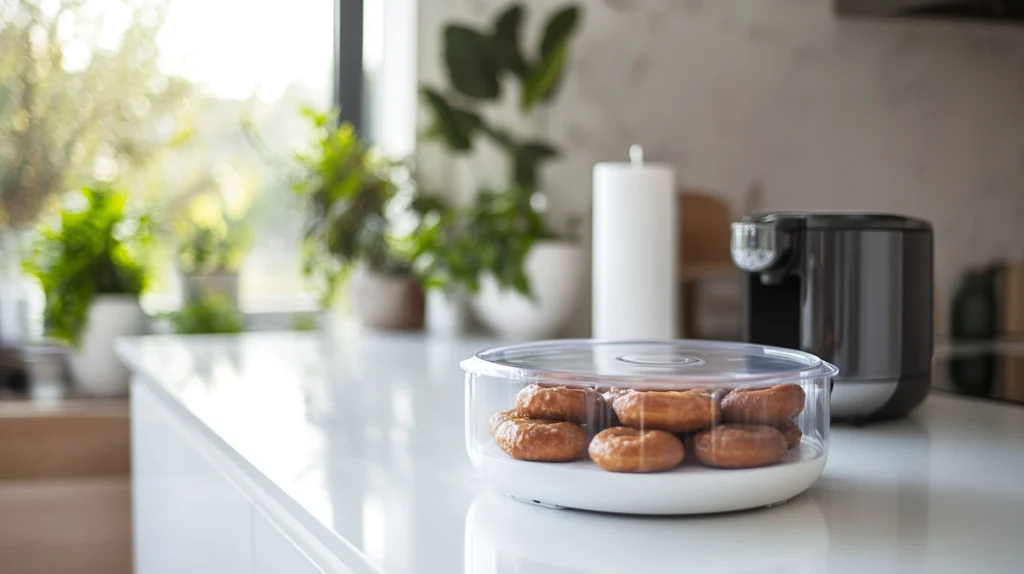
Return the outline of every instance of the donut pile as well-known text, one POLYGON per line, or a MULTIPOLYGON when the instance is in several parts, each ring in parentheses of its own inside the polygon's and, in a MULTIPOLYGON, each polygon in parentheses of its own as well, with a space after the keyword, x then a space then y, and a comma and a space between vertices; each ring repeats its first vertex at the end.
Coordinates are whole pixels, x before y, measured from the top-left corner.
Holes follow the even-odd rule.
POLYGON ((489 422, 489 430, 499 448, 517 460, 547 462, 574 461, 587 455, 605 471, 639 473, 666 471, 678 466, 689 452, 702 464, 713 467, 734 469, 764 466, 778 462, 788 450, 800 445, 802 432, 793 419, 804 409, 805 393, 799 385, 787 383, 768 387, 744 387, 729 391, 722 389, 696 389, 681 391, 645 391, 613 387, 602 394, 593 389, 532 384, 517 393, 514 408, 494 414, 489 422))

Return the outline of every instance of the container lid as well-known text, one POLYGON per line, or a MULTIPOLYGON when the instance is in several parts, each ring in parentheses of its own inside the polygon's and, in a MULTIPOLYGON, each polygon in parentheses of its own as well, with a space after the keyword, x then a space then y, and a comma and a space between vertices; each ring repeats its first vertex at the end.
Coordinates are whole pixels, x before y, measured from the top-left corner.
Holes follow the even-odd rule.
POLYGON ((665 341, 624 341, 558 340, 522 344, 486 349, 461 364, 467 373, 497 377, 517 382, 547 381, 570 385, 592 383, 663 388, 721 385, 771 384, 834 376, 838 371, 834 366, 809 353, 776 347, 739 343, 687 340, 665 341))

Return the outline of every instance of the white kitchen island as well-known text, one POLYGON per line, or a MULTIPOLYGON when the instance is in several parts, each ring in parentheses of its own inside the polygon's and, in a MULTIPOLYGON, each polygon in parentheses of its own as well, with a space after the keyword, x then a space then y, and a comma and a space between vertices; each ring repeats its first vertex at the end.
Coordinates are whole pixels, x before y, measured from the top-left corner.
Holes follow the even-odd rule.
POLYGON ((476 475, 465 452, 463 378, 459 363, 488 342, 436 340, 417 335, 280 333, 221 337, 149 337, 121 341, 120 354, 133 371, 132 406, 135 562, 137 574, 375 572, 410 573, 763 572, 1024 572, 1024 408, 934 394, 909 419, 860 428, 833 426, 829 460, 822 477, 807 493, 774 508, 722 515, 681 518, 626 517, 538 507, 512 500, 490 490, 476 475))

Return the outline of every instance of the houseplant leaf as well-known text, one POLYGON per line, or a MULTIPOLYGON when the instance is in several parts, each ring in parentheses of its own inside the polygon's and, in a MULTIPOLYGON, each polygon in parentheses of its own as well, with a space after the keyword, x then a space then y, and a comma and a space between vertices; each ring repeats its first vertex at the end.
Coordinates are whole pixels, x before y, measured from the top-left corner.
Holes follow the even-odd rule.
POLYGON ((146 252, 150 230, 146 219, 134 217, 127 210, 128 193, 109 184, 99 183, 92 187, 84 187, 59 214, 59 221, 44 225, 40 230, 31 255, 24 263, 24 270, 38 280, 45 296, 44 320, 48 335, 78 347, 88 319, 89 308, 97 296, 123 294, 138 296, 144 289, 147 277, 146 252))
POLYGON ((542 60, 548 59, 562 46, 566 44, 578 23, 580 10, 574 6, 563 9, 549 17, 541 43, 540 54, 542 60))
POLYGON ((562 73, 567 52, 567 44, 563 44, 556 50, 552 56, 541 61, 539 65, 533 68, 523 84, 523 92, 521 106, 524 111, 529 111, 539 101, 543 99, 549 99, 554 92, 562 73))
POLYGON ((433 115, 433 124, 431 128, 431 133, 442 138, 451 149, 457 152, 471 151, 474 133, 481 126, 481 118, 472 112, 451 106, 443 96, 435 91, 428 88, 422 88, 421 92, 433 115))
POLYGON ((315 136, 309 151, 296 156, 300 166, 292 186, 305 209, 304 236, 302 255, 303 272, 320 287, 321 301, 326 307, 332 302, 337 288, 343 284, 350 270, 358 264, 372 272, 401 274, 408 272, 410 262, 394 243, 388 211, 398 192, 393 176, 397 164, 379 156, 361 141, 351 124, 345 123, 337 126, 321 125, 316 117, 311 117, 315 136))
POLYGON ((510 7, 497 18, 492 43, 494 60, 500 71, 508 70, 520 78, 525 78, 529 69, 520 49, 520 28, 524 13, 523 5, 517 4, 510 7))
POLYGON ((568 53, 569 40, 579 21, 579 8, 574 6, 563 9, 553 15, 547 22, 540 46, 539 62, 533 66, 524 81, 522 103, 522 108, 527 111, 540 100, 549 100, 557 91, 568 53))
POLYGON ((500 93, 498 74, 499 69, 494 58, 490 38, 472 29, 457 25, 448 25, 444 33, 445 56, 449 77, 453 87, 467 97, 486 100, 496 99, 500 93))
POLYGON ((540 162, 558 156, 557 151, 550 145, 538 142, 530 142, 516 147, 514 158, 514 183, 519 187, 532 190, 536 188, 537 172, 540 162))

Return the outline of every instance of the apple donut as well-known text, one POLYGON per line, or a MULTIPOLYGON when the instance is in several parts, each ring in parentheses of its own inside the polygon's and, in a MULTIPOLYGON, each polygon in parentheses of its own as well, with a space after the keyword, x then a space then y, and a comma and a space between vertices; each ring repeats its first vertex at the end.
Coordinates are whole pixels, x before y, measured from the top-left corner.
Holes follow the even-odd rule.
POLYGON ((514 409, 510 409, 508 410, 500 411, 491 416, 488 423, 488 431, 492 436, 496 435, 497 430, 503 423, 512 418, 519 418, 522 416, 514 409))
POLYGON ((694 389, 686 391, 629 391, 616 397, 613 404, 614 412, 624 425, 638 429, 654 429, 672 432, 690 432, 709 428, 718 422, 720 414, 719 401, 713 392, 706 389, 694 389))
POLYGON ((786 439, 789 450, 800 445, 802 437, 802 432, 797 424, 792 421, 787 421, 776 426, 786 439))
POLYGON ((603 397, 593 389, 562 386, 543 386, 536 384, 531 384, 520 391, 515 398, 515 408, 522 417, 534 419, 548 419, 572 422, 582 424, 599 424, 606 406, 603 397))
POLYGON ((696 457, 700 462, 708 466, 733 469, 759 467, 769 465, 779 461, 788 450, 787 442, 781 431, 771 426, 726 424, 698 433, 693 440, 693 450, 696 457))
POLYGON ((721 408, 722 419, 728 423, 779 425, 791 420, 804 409, 805 391, 798 385, 790 382, 765 388, 744 387, 735 389, 722 399, 721 408))
POLYGON ((587 452, 588 442, 587 432, 580 425, 564 421, 543 420, 520 418, 509 418, 496 429, 495 436, 496 444, 508 455, 518 460, 545 462, 565 462, 578 459, 587 452))
POLYGON ((621 426, 603 430, 594 437, 589 446, 589 455, 596 464, 606 471, 636 473, 667 471, 678 465, 684 457, 684 448, 682 442, 675 436, 662 430, 640 430, 621 426))

